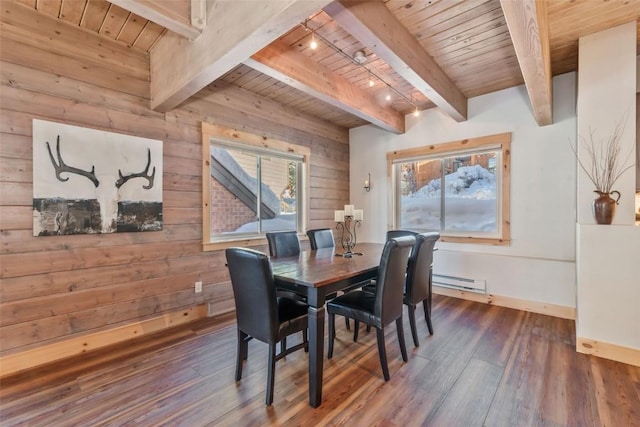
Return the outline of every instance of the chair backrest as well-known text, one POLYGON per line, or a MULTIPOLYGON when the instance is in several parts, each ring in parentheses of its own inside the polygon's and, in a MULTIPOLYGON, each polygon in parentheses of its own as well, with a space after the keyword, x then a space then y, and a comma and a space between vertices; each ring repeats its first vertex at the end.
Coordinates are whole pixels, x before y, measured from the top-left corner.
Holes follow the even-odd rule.
MULTIPOLYGON (((386 234, 386 240, 393 238, 401 237, 410 236, 416 237, 419 233, 407 230, 397 229, 399 230, 388 230, 386 234)), ((409 264, 412 260, 412 257, 410 255, 409 260, 409 264)))
POLYGON ((382 253, 378 272, 376 297, 374 309, 375 316, 380 318, 383 326, 401 317, 403 308, 403 299, 405 275, 407 270, 407 265, 410 252, 415 242, 415 238, 411 236, 406 236, 391 239, 387 241, 382 253))
POLYGON ((331 248, 335 247, 335 243, 332 231, 330 228, 324 228, 320 229, 307 230, 307 236, 309 237, 309 241, 311 249, 313 250, 325 248, 331 248))
POLYGON ((415 237, 418 233, 412 231, 406 230, 388 230, 386 233, 386 240, 393 238, 408 236, 413 236, 415 237))
POLYGON ((286 231, 282 232, 270 232, 265 234, 268 241, 270 256, 277 258, 299 255, 301 250, 299 239, 296 231, 286 231))
POLYGON ((405 295, 408 300, 415 304, 425 300, 429 295, 431 291, 433 252, 436 241, 440 238, 440 234, 436 232, 431 232, 415 235, 416 241, 411 253, 407 271, 405 295))
POLYGON ((269 343, 275 342, 278 322, 276 290, 270 261, 266 254, 248 248, 228 248, 225 252, 233 289, 238 327, 247 334, 261 341, 269 343))

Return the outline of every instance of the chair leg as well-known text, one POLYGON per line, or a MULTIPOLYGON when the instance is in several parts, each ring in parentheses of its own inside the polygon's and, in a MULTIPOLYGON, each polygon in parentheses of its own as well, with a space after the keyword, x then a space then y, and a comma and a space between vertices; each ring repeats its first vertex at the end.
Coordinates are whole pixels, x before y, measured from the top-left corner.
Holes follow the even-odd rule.
POLYGON ((389 373, 387 361, 385 345, 384 332, 383 328, 376 328, 377 334, 377 340, 379 356, 383 374, 385 381, 389 381, 390 378, 389 373))
POLYGON ((430 335, 433 335, 433 329, 431 317, 431 302, 430 298, 428 299, 423 301, 423 305, 425 317, 430 335))
POLYGON ((286 341, 286 337, 284 337, 281 341, 281 354, 284 354, 286 351, 287 344, 286 341))
POLYGON ((329 314, 328 319, 329 340, 328 345, 328 358, 331 359, 333 355, 334 344, 335 334, 335 314, 329 314))
POLYGON ((302 331, 303 337, 304 349, 305 353, 308 353, 309 349, 308 344, 308 331, 309 330, 305 329, 302 331))
POLYGON ((266 399, 265 401, 267 406, 271 405, 273 401, 274 387, 274 373, 275 369, 276 349, 276 343, 270 345, 269 351, 268 370, 268 375, 266 389, 266 399))
POLYGON ((245 362, 248 358, 248 344, 251 339, 253 339, 252 337, 246 334, 244 334, 243 337, 244 337, 243 354, 243 360, 245 360, 245 362))
POLYGON ((398 337, 398 339, 401 351, 403 361, 406 362, 408 361, 407 353, 404 334, 402 317, 401 317, 396 320, 396 326, 398 337))
POLYGON ((414 305, 407 305, 408 309, 408 313, 411 332, 415 347, 419 346, 415 316, 415 312, 416 306, 414 305))
MULTIPOLYGON (((357 340, 359 336, 359 322, 358 320, 354 320, 354 325, 355 323, 354 330, 354 342, 357 342, 357 340)), ((371 325, 367 324, 366 325, 366 330, 367 334, 371 329, 371 325)))
POLYGON ((348 317, 345 317, 345 326, 347 330, 350 330, 350 322, 348 317))
POLYGON ((235 380, 238 381, 241 379, 242 373, 243 361, 247 359, 248 347, 248 343, 246 340, 247 335, 239 329, 237 329, 237 356, 236 365, 235 380))
POLYGON ((335 329, 335 324, 334 322, 333 327, 329 326, 329 334, 330 336, 332 332, 335 337, 336 332, 335 329))

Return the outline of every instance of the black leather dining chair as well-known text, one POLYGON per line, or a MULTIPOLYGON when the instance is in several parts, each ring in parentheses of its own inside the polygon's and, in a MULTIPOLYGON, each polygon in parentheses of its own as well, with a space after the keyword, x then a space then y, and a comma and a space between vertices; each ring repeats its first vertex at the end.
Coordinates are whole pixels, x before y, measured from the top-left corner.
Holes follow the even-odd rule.
POLYGON ((423 306, 425 319, 430 335, 433 335, 433 329, 431 317, 432 285, 432 269, 434 248, 436 241, 440 238, 440 234, 436 232, 431 232, 415 235, 416 242, 412 250, 408 264, 403 302, 408 308, 408 314, 413 341, 415 346, 419 346, 415 317, 415 310, 417 305, 422 302, 423 306))
POLYGON ((242 376, 242 364, 248 357, 248 342, 252 337, 269 345, 268 373, 266 389, 266 405, 272 405, 273 399, 275 362, 288 354, 301 348, 308 349, 307 332, 308 324, 307 305, 289 298, 277 297, 275 284, 269 258, 263 253, 245 248, 227 248, 226 257, 234 295, 237 321, 237 353, 235 379, 239 381, 242 376), (303 331, 303 342, 288 349, 283 346, 281 352, 276 355, 276 344, 292 334, 303 331))
POLYGON ((293 256, 300 254, 301 250, 300 242, 296 231, 284 231, 280 232, 269 232, 265 234, 268 242, 270 256, 279 258, 293 256))
POLYGON ((331 248, 335 247, 335 242, 333 234, 331 228, 323 228, 321 229, 316 229, 308 230, 307 233, 309 240, 311 250, 315 250, 325 248, 331 248))
MULTIPOLYGON (((415 237, 418 233, 412 231, 399 229, 397 230, 388 230, 386 233, 386 242, 392 238, 400 237, 411 236, 415 237)), ((364 285, 362 288, 363 290, 368 292, 375 293, 376 291, 376 283, 374 279, 368 284, 364 285)), ((357 342, 359 330, 359 324, 356 320, 354 328, 354 336, 353 338, 354 342, 357 342)), ((367 325, 367 332, 370 332, 370 327, 371 326, 367 325)), ((408 262, 411 263, 411 255, 408 262)))
POLYGON ((329 339, 328 358, 332 358, 335 338, 335 314, 351 318, 376 328, 379 357, 385 381, 389 380, 389 375, 384 337, 384 327, 394 321, 395 321, 402 358, 406 363, 407 355, 402 321, 403 307, 403 293, 404 277, 406 273, 409 254, 415 242, 415 238, 409 236, 390 239, 386 243, 381 256, 377 279, 377 289, 376 294, 360 290, 356 290, 337 297, 327 303, 329 339))
MULTIPOLYGON (((270 256, 276 258, 286 257, 299 255, 301 251, 301 245, 296 231, 282 231, 280 232, 267 232, 266 236, 268 244, 270 256)), ((306 302, 306 299, 301 295, 287 291, 279 291, 280 295, 284 295, 289 298, 302 302, 306 302)), ((281 340, 281 351, 286 351, 287 342, 286 337, 281 340)))
MULTIPOLYGON (((430 335, 433 335, 433 327, 431 318, 432 286, 432 275, 433 253, 435 244, 441 235, 436 232, 425 233, 421 234, 406 230, 391 230, 387 232, 387 239, 402 236, 414 236, 416 241, 409 257, 406 277, 405 282, 405 288, 403 302, 407 305, 410 325, 413 340, 416 347, 419 346, 415 316, 415 312, 416 306, 422 302, 423 306, 425 319, 430 335)), ((364 287, 364 291, 375 293, 376 289, 376 285, 372 284, 364 287)), ((357 341, 358 337, 359 325, 355 324, 354 341, 357 341)))

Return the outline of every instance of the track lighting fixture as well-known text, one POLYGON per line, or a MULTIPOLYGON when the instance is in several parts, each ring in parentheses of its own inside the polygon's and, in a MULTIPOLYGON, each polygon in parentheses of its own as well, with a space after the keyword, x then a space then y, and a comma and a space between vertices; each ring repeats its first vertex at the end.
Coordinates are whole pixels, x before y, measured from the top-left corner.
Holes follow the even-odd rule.
POLYGON ((373 87, 375 84, 374 77, 388 87, 388 93, 385 98, 387 101, 391 101, 392 93, 394 93, 415 108, 413 116, 419 116, 419 110, 417 104, 411 99, 403 94, 370 69, 363 64, 367 61, 367 58, 364 50, 360 49, 354 52, 353 55, 349 55, 344 51, 319 34, 314 31, 316 30, 309 27, 309 22, 308 18, 305 22, 300 24, 307 31, 311 31, 311 35, 310 48, 314 50, 318 47, 316 37, 324 43, 353 62, 353 63, 367 71, 369 76, 369 87, 373 87))

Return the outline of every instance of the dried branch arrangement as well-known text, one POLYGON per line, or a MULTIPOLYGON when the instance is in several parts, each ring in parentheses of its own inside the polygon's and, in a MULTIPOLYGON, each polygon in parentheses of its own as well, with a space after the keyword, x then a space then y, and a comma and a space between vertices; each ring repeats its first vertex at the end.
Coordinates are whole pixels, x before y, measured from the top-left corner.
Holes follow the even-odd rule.
POLYGON ((626 118, 617 123, 612 134, 607 138, 606 143, 602 143, 596 139, 595 133, 591 128, 588 139, 580 138, 582 146, 588 155, 588 161, 584 162, 578 155, 576 146, 571 146, 581 168, 587 175, 590 180, 594 185, 597 191, 605 193, 610 193, 615 183, 620 177, 625 172, 634 166, 630 161, 632 151, 631 149, 623 162, 620 161, 621 151, 620 141, 626 124, 626 118))

